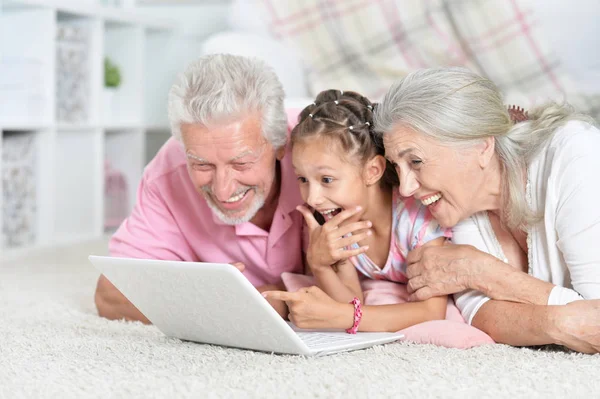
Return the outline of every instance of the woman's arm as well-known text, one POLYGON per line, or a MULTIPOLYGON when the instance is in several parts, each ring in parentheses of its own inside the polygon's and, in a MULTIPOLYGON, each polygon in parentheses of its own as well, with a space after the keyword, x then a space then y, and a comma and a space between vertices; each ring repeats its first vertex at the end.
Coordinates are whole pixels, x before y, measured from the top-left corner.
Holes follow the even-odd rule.
POLYGON ((549 170, 544 171, 551 177, 544 181, 546 194, 544 208, 551 225, 538 232, 539 238, 542 242, 556 241, 556 250, 552 247, 549 256, 549 264, 536 265, 545 269, 547 275, 551 275, 555 272, 561 273, 565 263, 569 272, 570 282, 569 287, 556 286, 552 283, 539 280, 527 274, 499 268, 488 269, 487 285, 495 289, 485 292, 485 284, 474 282, 473 287, 496 299, 535 304, 562 305, 584 299, 600 299, 600 247, 597 242, 600 235, 600 208, 589 198, 597 198, 600 194, 600 186, 595 183, 600 165, 600 159, 597 155, 597 150, 600 146, 600 131, 588 125, 580 123, 567 125, 563 130, 558 132, 551 149, 552 162, 547 160, 549 170))
POLYGON ((521 303, 544 305, 548 303, 548 297, 554 285, 538 279, 520 271, 487 252, 488 249, 475 222, 471 218, 462 222, 453 229, 453 242, 443 246, 424 246, 410 252, 407 259, 409 265, 407 269, 408 287, 412 300, 424 300, 434 296, 455 294, 467 290, 476 290, 493 299, 511 301, 521 303))
POLYGON ((473 317, 471 324, 475 327, 485 332, 497 342, 517 346, 528 346, 552 344, 556 342, 550 332, 552 330, 550 313, 554 310, 550 306, 525 304, 504 301, 490 300, 482 305, 473 317))
POLYGON ((551 283, 541 280, 521 271, 497 258, 473 247, 467 246, 459 249, 465 258, 468 258, 471 265, 467 266, 471 272, 466 272, 466 288, 478 291, 493 299, 533 305, 546 305, 551 291, 555 286, 551 283))
MULTIPOLYGON (((591 198, 597 198, 600 194, 600 185, 596 184, 597 172, 600 168, 600 159, 597 155, 597 148, 600 148, 600 132, 588 125, 580 124, 566 126, 564 131, 558 133, 552 158, 553 162, 548 164, 551 169, 546 172, 552 177, 542 183, 547 185, 545 211, 550 213, 550 220, 555 225, 548 227, 548 236, 540 236, 541 241, 556 240, 556 252, 549 255, 550 262, 546 265, 537 265, 547 269, 547 275, 553 274, 553 269, 562 269, 566 263, 570 280, 569 287, 556 286, 549 282, 542 281, 524 273, 499 266, 497 261, 485 268, 486 272, 482 279, 471 281, 470 288, 478 290, 495 299, 524 303, 548 305, 563 305, 581 299, 600 299, 600 247, 597 242, 600 235, 600 210, 591 198)), ((538 233, 543 234, 545 230, 538 233)))
POLYGON ((578 301, 565 305, 555 306, 522 304, 503 301, 490 300, 483 304, 473 319, 472 325, 485 332, 497 342, 517 346, 529 346, 551 344, 562 345, 579 352, 588 353, 600 353, 600 300, 588 300, 578 301))

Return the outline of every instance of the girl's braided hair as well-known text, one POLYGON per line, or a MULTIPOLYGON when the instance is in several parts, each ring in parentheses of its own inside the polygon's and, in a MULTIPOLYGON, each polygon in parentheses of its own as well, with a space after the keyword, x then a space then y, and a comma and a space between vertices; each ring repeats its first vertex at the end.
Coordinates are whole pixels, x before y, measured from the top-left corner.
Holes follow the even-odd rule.
MULTIPOLYGON (((373 131, 373 114, 378 104, 372 103, 365 97, 355 92, 349 91, 343 92, 339 90, 325 90, 318 94, 316 101, 306 107, 299 115, 299 124, 291 131, 291 140, 292 144, 315 137, 326 137, 336 141, 350 157, 357 156, 363 163, 377 155, 384 156, 385 152, 382 137, 373 131)), ((399 185, 397 174, 390 162, 386 161, 386 169, 380 183, 385 187, 393 187, 399 185)))

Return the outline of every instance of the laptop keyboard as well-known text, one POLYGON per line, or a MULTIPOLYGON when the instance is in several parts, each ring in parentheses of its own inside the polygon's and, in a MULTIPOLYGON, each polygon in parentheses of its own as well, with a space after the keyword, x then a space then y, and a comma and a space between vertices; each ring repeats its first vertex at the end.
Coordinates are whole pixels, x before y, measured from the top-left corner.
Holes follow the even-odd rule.
POLYGON ((348 334, 334 334, 330 333, 310 332, 297 332, 298 335, 306 345, 310 348, 315 348, 329 345, 334 343, 338 344, 339 343, 347 342, 356 340, 355 336, 348 334))

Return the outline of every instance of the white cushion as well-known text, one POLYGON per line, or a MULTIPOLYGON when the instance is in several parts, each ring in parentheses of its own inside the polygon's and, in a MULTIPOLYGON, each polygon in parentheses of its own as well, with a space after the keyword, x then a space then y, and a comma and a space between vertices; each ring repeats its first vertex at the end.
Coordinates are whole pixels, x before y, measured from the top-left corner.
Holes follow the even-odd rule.
POLYGON ((261 9, 258 5, 258 0, 233 0, 229 8, 228 23, 231 30, 249 32, 262 36, 271 37, 266 18, 261 13, 261 9))

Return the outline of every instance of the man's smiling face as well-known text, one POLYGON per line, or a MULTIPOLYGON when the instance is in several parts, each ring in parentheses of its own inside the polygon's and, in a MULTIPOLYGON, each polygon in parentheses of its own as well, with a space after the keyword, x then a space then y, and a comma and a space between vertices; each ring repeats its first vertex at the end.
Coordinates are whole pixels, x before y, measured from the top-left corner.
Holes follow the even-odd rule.
POLYGON ((284 150, 276 151, 262 133, 260 114, 256 113, 236 120, 209 127, 195 124, 185 124, 181 126, 182 138, 187 158, 188 173, 196 188, 205 198, 209 206, 224 223, 237 224, 250 221, 263 206, 270 193, 277 190, 276 183, 276 160, 282 158, 284 150))

